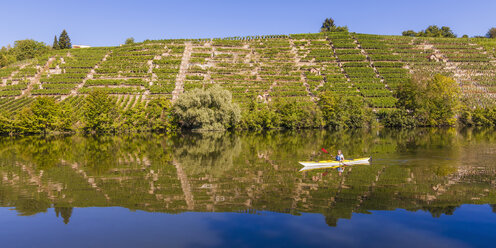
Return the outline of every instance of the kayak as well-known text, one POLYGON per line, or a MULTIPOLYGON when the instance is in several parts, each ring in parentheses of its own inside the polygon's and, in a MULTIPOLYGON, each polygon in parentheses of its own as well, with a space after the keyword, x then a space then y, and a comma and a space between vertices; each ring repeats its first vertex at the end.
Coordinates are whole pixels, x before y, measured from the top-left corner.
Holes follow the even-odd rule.
POLYGON ((370 164, 369 163, 369 162, 371 158, 367 157, 368 158, 361 158, 350 160, 339 161, 331 160, 319 161, 317 162, 313 161, 309 161, 299 162, 300 164, 304 166, 299 172, 308 170, 326 168, 336 168, 345 165, 370 164))

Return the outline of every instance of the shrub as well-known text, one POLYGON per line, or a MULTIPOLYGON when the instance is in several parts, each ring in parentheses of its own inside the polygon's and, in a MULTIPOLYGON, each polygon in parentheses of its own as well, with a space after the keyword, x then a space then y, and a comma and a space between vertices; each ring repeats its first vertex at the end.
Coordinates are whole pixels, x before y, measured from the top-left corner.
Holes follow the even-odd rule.
POLYGON ((397 106, 411 112, 417 120, 419 125, 424 126, 447 126, 454 125, 456 121, 455 116, 460 105, 460 89, 456 81, 451 78, 438 74, 431 79, 426 78, 422 75, 415 75, 413 79, 406 82, 400 85, 397 91, 398 102, 397 106))
POLYGON ((169 100, 162 98, 156 98, 151 100, 148 104, 146 108, 146 117, 148 121, 148 126, 150 130, 155 131, 163 132, 170 131, 176 129, 176 123, 173 115, 172 114, 172 106, 169 100))
POLYGON ((72 123, 71 108, 69 105, 56 102, 55 98, 51 97, 39 97, 29 106, 22 109, 15 117, 13 123, 13 131, 20 133, 46 133, 50 131, 66 131, 71 129, 72 123))
POLYGON ((395 110, 385 111, 378 111, 377 115, 382 124, 386 127, 401 127, 412 128, 416 126, 417 124, 415 118, 406 111, 407 110, 401 109, 393 109, 395 110))
POLYGON ((232 94, 228 91, 221 88, 220 86, 215 85, 207 89, 194 89, 181 95, 173 105, 173 112, 179 123, 183 128, 205 130, 223 130, 233 128, 240 120, 240 109, 238 105, 232 102, 232 94))
POLYGON ((126 39, 125 42, 126 45, 134 44, 135 42, 134 38, 132 37, 130 37, 126 39))
POLYGON ((322 112, 317 105, 312 102, 300 102, 296 100, 286 100, 285 98, 277 99, 277 100, 273 106, 275 113, 280 117, 276 117, 280 123, 279 125, 284 128, 291 129, 319 128, 324 126, 324 122, 322 112))
POLYGON ((363 98, 350 96, 337 96, 329 92, 325 92, 320 95, 320 98, 318 104, 323 114, 323 116, 327 126, 331 128, 347 128, 368 127, 372 125, 373 115, 371 110, 367 106, 363 98))
POLYGON ((116 112, 115 109, 115 105, 110 98, 106 92, 99 89, 96 89, 91 91, 89 95, 85 100, 84 111, 83 113, 84 129, 89 132, 106 132, 111 131, 112 127, 115 117, 116 112))
POLYGON ((242 114, 240 125, 239 125, 241 129, 259 130, 264 129, 269 129, 278 128, 280 124, 280 118, 273 109, 272 109, 266 104, 253 100, 249 105, 246 111, 243 111, 242 114))

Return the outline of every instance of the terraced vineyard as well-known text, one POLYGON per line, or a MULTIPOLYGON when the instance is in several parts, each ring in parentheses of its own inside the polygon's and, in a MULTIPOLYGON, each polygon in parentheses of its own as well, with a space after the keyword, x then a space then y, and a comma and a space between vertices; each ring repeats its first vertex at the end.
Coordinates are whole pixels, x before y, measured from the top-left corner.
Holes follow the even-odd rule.
POLYGON ((495 52, 496 42, 487 39, 445 38, 422 38, 361 34, 342 32, 284 35, 190 40, 158 40, 117 47, 106 47, 52 51, 45 56, 0 69, 0 109, 7 111, 16 111, 37 96, 56 96, 77 106, 82 98, 94 88, 102 88, 116 97, 121 106, 132 107, 137 105, 125 101, 141 101, 145 103, 151 99, 160 96, 175 100, 184 91, 219 84, 233 93, 234 100, 244 107, 255 98, 268 103, 283 98, 311 103, 316 101, 320 92, 328 91, 340 95, 363 97, 370 106, 376 109, 394 108, 396 101, 394 91, 416 71, 445 74, 456 79, 465 94, 479 103, 493 102, 496 95, 496 67, 495 52))

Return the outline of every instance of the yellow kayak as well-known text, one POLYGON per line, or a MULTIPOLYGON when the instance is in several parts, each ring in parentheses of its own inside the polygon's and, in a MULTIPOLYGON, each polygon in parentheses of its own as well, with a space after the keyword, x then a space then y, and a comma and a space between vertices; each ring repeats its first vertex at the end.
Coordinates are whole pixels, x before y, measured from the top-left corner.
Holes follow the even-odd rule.
POLYGON ((339 161, 331 160, 317 161, 319 162, 311 161, 307 161, 299 162, 300 164, 304 166, 299 172, 308 170, 326 168, 336 168, 345 165, 367 164, 369 164, 371 157, 366 157, 368 158, 361 158, 350 160, 339 161))

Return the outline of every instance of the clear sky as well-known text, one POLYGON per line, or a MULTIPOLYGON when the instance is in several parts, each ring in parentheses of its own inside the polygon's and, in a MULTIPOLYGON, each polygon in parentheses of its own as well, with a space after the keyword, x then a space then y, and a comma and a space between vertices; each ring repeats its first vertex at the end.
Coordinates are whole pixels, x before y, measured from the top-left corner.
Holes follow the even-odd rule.
POLYGON ((183 38, 204 38, 238 36, 272 34, 283 34, 317 32, 326 16, 334 18, 337 25, 347 25, 351 32, 379 34, 399 34, 406 29, 421 30, 432 24, 451 27, 457 35, 484 35, 490 27, 496 26, 496 0, 362 0, 298 0, 262 0, 240 1, 205 0, 171 1, 145 0, 134 1, 126 0, 117 1, 101 0, 60 1, 48 0, 0 0, 0 46, 11 44, 16 40, 30 38, 52 44, 54 35, 59 35, 63 28, 67 30, 74 44, 80 44, 96 46, 106 46, 122 44, 127 37, 134 37, 137 42, 147 39, 183 38))

